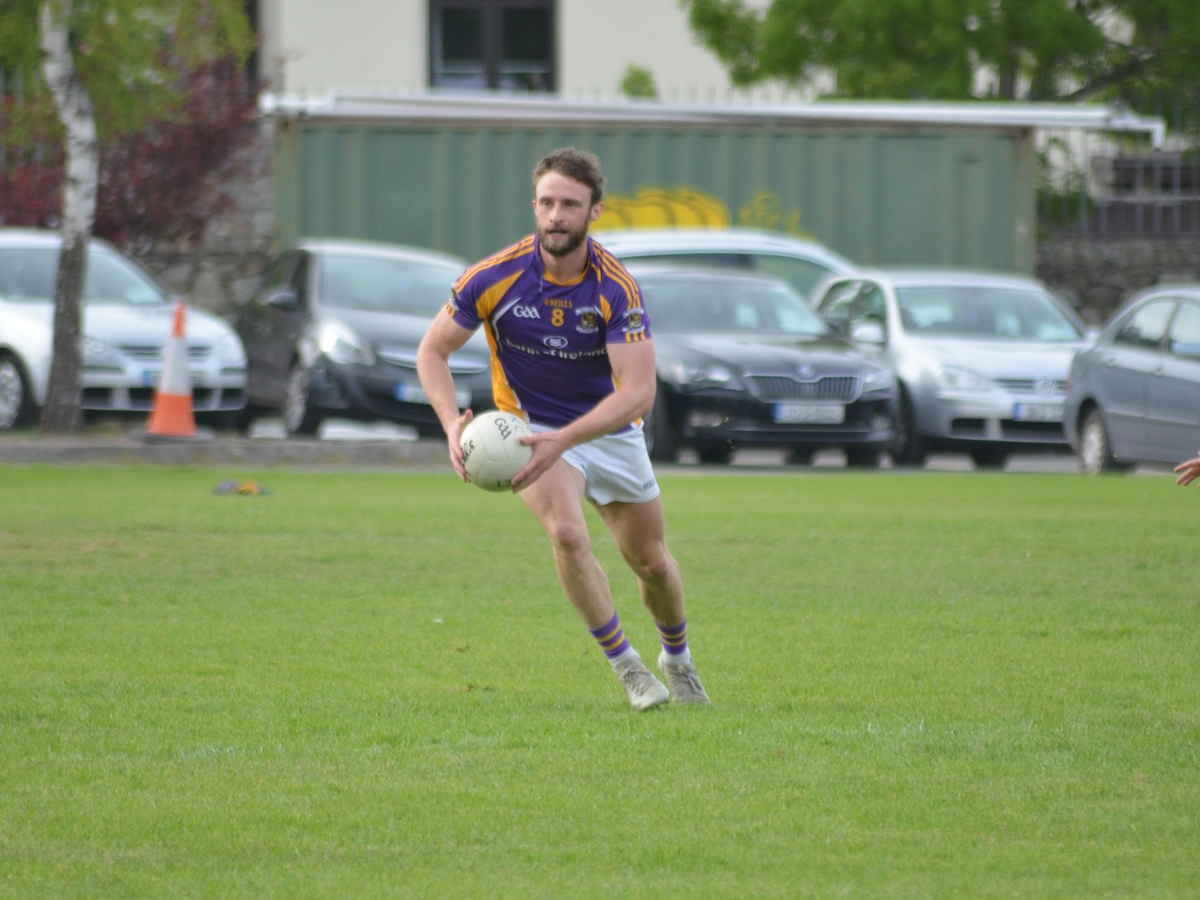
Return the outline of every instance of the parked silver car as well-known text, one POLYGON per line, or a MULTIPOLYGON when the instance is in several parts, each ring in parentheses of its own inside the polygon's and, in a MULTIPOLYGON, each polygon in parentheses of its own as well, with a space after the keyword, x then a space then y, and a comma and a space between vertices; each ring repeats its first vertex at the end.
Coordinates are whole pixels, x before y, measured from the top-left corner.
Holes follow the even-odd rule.
POLYGON ((856 267, 852 262, 819 243, 776 232, 754 229, 730 228, 726 229, 664 229, 596 230, 593 235, 598 242, 624 262, 654 262, 681 265, 729 268, 772 275, 784 280, 806 300, 810 301, 817 287, 831 276, 855 271, 856 267))
MULTIPOLYGON (((165 350, 171 336, 175 303, 163 286, 105 242, 95 239, 89 241, 82 300, 82 407, 85 411, 149 412, 164 363, 165 350)), ((46 400, 52 355, 55 283, 61 242, 59 233, 29 229, 0 228, 0 431, 31 423, 46 400)), ((197 420, 230 425, 245 405, 246 359, 243 346, 229 324, 213 314, 189 307, 185 324, 193 407, 197 420)))
POLYGON ((815 301, 820 314, 853 343, 887 361, 901 384, 901 413, 892 454, 898 463, 920 465, 932 449, 968 452, 978 467, 1002 467, 1013 450, 1069 449, 1062 422, 1067 373, 1073 354, 1087 344, 1084 325, 1070 308, 1037 280, 1011 275, 933 270, 871 271, 837 278, 826 284, 815 301))
POLYGON ((1156 287, 1137 293, 1116 312, 1092 346, 1076 354, 1071 367, 1065 407, 1065 432, 1087 473, 1125 469, 1138 462, 1177 463, 1194 456, 1200 448, 1200 284, 1156 287))

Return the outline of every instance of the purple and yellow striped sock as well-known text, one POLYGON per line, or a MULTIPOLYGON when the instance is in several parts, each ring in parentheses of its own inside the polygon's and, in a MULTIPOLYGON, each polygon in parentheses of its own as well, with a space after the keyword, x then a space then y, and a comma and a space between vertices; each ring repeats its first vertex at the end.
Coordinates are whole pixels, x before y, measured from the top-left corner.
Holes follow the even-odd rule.
POLYGON ((689 654, 687 639, 687 627, 686 620, 675 626, 666 626, 656 622, 663 648, 668 655, 675 656, 683 656, 689 654))
POLYGON ((610 662, 630 650, 630 645, 623 633, 618 614, 614 613, 612 619, 602 627, 590 630, 591 633, 605 653, 610 662))

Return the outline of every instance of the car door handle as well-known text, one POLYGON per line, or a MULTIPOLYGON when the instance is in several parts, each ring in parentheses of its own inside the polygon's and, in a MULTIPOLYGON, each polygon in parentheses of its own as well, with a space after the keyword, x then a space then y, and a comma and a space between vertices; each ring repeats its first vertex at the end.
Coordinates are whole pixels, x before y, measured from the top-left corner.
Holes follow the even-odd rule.
POLYGON ((1112 367, 1116 365, 1116 359, 1115 355, 1108 354, 1103 357, 1103 362, 1107 367, 1112 367))

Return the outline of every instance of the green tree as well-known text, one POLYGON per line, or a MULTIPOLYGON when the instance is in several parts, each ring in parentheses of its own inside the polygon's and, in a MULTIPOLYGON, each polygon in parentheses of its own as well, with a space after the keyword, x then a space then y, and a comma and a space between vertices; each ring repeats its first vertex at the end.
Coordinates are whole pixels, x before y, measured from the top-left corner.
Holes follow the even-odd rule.
POLYGON ((974 73, 981 68, 995 72, 995 99, 1131 99, 1148 91, 1200 86, 1200 19, 1195 0, 774 0, 763 10, 749 8, 743 0, 679 0, 688 11, 691 28, 727 68, 734 83, 744 87, 768 79, 781 79, 797 85, 809 84, 818 72, 833 72, 840 97, 963 100, 975 98, 974 73))
POLYGON ((623 96, 632 99, 644 99, 649 100, 656 99, 658 95, 657 89, 652 72, 648 69, 630 63, 627 67, 620 84, 620 90, 623 96))
POLYGON ((6 0, 0 4, 0 69, 31 86, 33 106, 38 105, 38 91, 53 102, 62 131, 65 161, 62 195, 62 250, 56 282, 53 354, 49 387, 41 422, 43 432, 73 431, 81 425, 80 364, 81 295, 86 262, 86 244, 95 220, 100 140, 136 132, 146 121, 178 114, 183 96, 181 73, 204 62, 231 56, 243 61, 254 45, 242 0, 6 0))

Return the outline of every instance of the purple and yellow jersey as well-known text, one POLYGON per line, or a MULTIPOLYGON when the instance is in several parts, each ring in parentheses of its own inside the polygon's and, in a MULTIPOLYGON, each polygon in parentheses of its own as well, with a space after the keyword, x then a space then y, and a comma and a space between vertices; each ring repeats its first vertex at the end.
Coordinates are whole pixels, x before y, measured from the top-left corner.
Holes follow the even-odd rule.
POLYGON ((638 284, 616 258, 588 237, 589 262, 582 275, 568 283, 556 283, 544 272, 537 235, 533 235, 469 268, 456 283, 447 310, 457 324, 472 331, 484 322, 491 351, 494 400, 499 408, 536 422, 560 428, 583 415, 617 388, 607 352, 608 344, 647 341, 651 335, 638 284))

